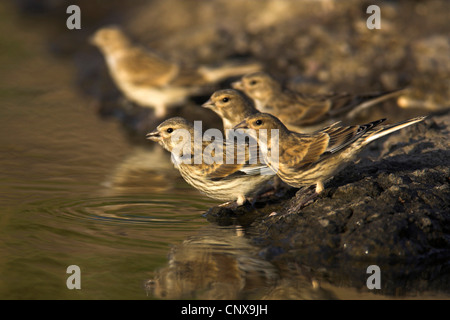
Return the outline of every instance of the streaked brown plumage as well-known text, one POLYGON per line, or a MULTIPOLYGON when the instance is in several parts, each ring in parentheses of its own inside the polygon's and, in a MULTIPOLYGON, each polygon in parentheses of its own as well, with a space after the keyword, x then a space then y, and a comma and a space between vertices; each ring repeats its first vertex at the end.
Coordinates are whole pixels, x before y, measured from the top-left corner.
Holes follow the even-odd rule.
POLYGON ((397 90, 388 92, 369 94, 356 95, 347 93, 332 93, 321 95, 308 95, 283 88, 280 83, 264 72, 257 72, 243 76, 241 80, 232 84, 233 88, 240 90, 253 99, 258 110, 272 114, 279 118, 285 125, 292 129, 304 132, 310 132, 321 128, 337 121, 351 120, 356 114, 365 109, 392 97, 399 95, 403 90, 397 90))
MULTIPOLYGON (((264 186, 267 181, 273 179, 273 175, 260 173, 270 171, 266 166, 259 163, 250 164, 249 152, 248 145, 245 150, 244 161, 237 161, 238 152, 236 144, 228 144, 222 141, 216 141, 224 147, 222 164, 215 162, 208 164, 204 157, 200 164, 195 164, 194 157, 195 153, 210 154, 204 150, 212 143, 203 140, 199 143, 194 143, 195 129, 193 124, 184 119, 179 117, 175 117, 167 120, 162 123, 152 132, 147 134, 147 138, 157 142, 168 151, 172 154, 172 161, 186 182, 211 198, 223 201, 236 201, 236 205, 242 205, 246 199, 255 196, 264 186), (183 147, 189 148, 191 157, 185 158, 189 163, 182 163, 183 147), (234 157, 233 161, 226 161, 226 155, 229 147, 234 148, 234 157), (190 139, 184 139, 180 140, 176 135, 182 134, 183 130, 189 133, 190 139)), ((202 133, 197 131, 201 138, 202 133)))
POLYGON ((227 135, 228 130, 231 129, 247 117, 253 114, 260 113, 255 107, 253 102, 245 95, 239 91, 234 89, 222 89, 224 90, 219 90, 213 93, 208 101, 203 104, 202 107, 209 108, 222 118, 225 134, 227 135))
MULTIPOLYGON (((229 137, 229 130, 232 129, 243 120, 248 117, 259 112, 255 107, 252 100, 240 91, 233 89, 225 89, 216 91, 212 94, 209 100, 201 106, 212 110, 221 117, 226 137, 229 137)), ((283 189, 285 186, 276 175, 273 184, 275 190, 283 189)), ((258 151, 257 153, 259 162, 264 163, 258 145, 258 151)), ((239 137, 239 131, 233 131, 233 136, 239 137)))
POLYGON ((259 64, 235 64, 231 63, 215 68, 206 66, 190 69, 183 68, 177 64, 163 59, 154 53, 139 45, 135 45, 118 26, 110 26, 99 29, 90 39, 91 43, 98 47, 104 55, 110 73, 117 86, 127 98, 141 106, 153 108, 157 117, 164 117, 167 108, 178 105, 186 101, 189 96, 202 93, 212 84, 232 76, 236 76, 261 69, 259 64))
POLYGON ((323 184, 339 171, 347 163, 353 159, 362 148, 370 142, 405 127, 424 120, 426 117, 419 117, 391 125, 379 126, 385 119, 372 122, 364 125, 348 126, 340 126, 336 124, 310 134, 302 134, 290 131, 278 118, 266 113, 251 115, 234 128, 251 129, 255 130, 251 134, 257 139, 260 146, 264 151, 264 158, 268 166, 274 170, 281 179, 290 186, 297 187, 316 185, 316 193, 320 193, 324 188, 323 184), (265 145, 259 137, 260 129, 266 129, 269 133, 271 129, 278 129, 277 135, 279 142, 272 146, 270 133, 265 145))

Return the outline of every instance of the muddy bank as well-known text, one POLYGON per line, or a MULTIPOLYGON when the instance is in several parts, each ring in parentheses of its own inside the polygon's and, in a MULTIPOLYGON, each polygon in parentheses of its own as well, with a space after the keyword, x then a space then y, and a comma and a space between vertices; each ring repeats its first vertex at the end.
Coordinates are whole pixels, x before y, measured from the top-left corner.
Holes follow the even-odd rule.
MULTIPOLYGON (((324 193, 312 204, 296 212, 290 212, 296 204, 296 198, 287 196, 281 201, 253 211, 255 220, 247 226, 247 231, 254 244, 261 248, 260 254, 273 263, 283 264, 288 261, 311 267, 315 276, 333 283, 361 287, 365 286, 366 268, 373 264, 380 266, 385 284, 382 290, 384 294, 404 294, 422 290, 448 290, 450 282, 450 184, 450 143, 448 139, 450 132, 450 113, 432 116, 423 123, 405 129, 373 145, 361 154, 360 161, 350 165, 327 184, 324 193), (279 214, 270 216, 273 211, 279 214)), ((240 212, 230 212, 224 209, 212 208, 206 216, 221 223, 248 223, 247 217, 240 212)))

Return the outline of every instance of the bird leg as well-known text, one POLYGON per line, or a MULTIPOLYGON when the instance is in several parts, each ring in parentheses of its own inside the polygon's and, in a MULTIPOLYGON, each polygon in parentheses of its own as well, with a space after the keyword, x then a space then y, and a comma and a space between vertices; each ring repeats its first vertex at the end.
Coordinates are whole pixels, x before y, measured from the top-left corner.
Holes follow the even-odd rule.
POLYGON ((245 203, 246 199, 243 195, 239 195, 236 201, 237 206, 241 206, 245 203))
POLYGON ((316 183, 316 187, 315 191, 318 195, 319 194, 324 190, 324 187, 323 182, 319 181, 316 183))
POLYGON ((246 198, 244 196, 240 195, 239 195, 237 199, 234 201, 229 201, 225 203, 218 205, 220 207, 228 207, 232 209, 236 209, 237 207, 241 206, 246 202, 246 198))

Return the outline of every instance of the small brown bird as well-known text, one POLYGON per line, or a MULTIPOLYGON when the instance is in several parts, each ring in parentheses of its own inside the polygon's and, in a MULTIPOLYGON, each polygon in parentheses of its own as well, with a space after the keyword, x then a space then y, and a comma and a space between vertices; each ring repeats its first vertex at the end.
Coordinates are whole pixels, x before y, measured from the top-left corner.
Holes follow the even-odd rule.
POLYGON ((419 117, 404 121, 396 124, 378 127, 385 119, 372 122, 364 125, 342 126, 336 124, 310 134, 302 134, 290 131, 278 118, 266 113, 251 115, 234 128, 249 129, 249 134, 257 139, 264 156, 265 162, 285 183, 296 188, 315 185, 317 194, 324 190, 324 183, 331 178, 347 163, 352 160, 365 145, 379 138, 425 119, 425 117, 419 117), (267 130, 267 137, 264 142, 260 137, 263 128, 267 130), (278 130, 272 132, 272 128, 278 130))
MULTIPOLYGON (((209 100, 201 106, 212 110, 221 117, 223 123, 225 135, 227 138, 231 138, 229 132, 231 131, 234 137, 244 136, 238 131, 231 130, 244 119, 259 112, 255 107, 253 101, 240 91, 233 89, 223 89, 213 93, 209 100)), ((279 177, 274 176, 273 186, 276 191, 281 190, 287 186, 281 182, 279 177)), ((259 163, 264 163, 264 161, 259 150, 259 145, 258 146, 257 155, 259 163)), ((256 141, 247 135, 250 144, 251 140, 256 141)))
POLYGON ((221 117, 223 124, 226 136, 228 136, 228 131, 238 124, 243 120, 249 116, 260 112, 255 107, 252 100, 238 90, 230 89, 222 89, 224 90, 219 90, 213 93, 208 101, 201 106, 212 110, 221 117))
POLYGON ((276 116, 289 128, 304 132, 310 132, 321 128, 337 121, 351 120, 356 114, 365 109, 390 98, 397 96, 404 91, 404 89, 380 93, 357 95, 346 93, 331 93, 323 95, 308 95, 283 88, 277 81, 267 74, 262 71, 242 76, 241 80, 233 83, 232 87, 242 91, 255 101, 256 108, 262 112, 270 113, 276 116))
POLYGON ((156 117, 161 118, 166 114, 167 108, 178 105, 186 101, 189 96, 202 93, 208 90, 208 86, 230 77, 237 76, 260 69, 260 65, 255 63, 230 63, 217 67, 201 66, 193 69, 183 68, 178 64, 165 60, 144 47, 134 44, 118 26, 108 26, 100 29, 90 38, 90 42, 99 48, 105 58, 110 74, 118 87, 128 99, 144 107, 154 108, 156 117))
POLYGON ((175 117, 162 122, 153 132, 147 134, 146 138, 157 142, 171 154, 172 161, 185 181, 201 192, 214 199, 231 202, 236 201, 236 205, 241 205, 250 197, 257 196, 266 183, 273 178, 273 174, 267 166, 259 163, 252 164, 250 157, 251 151, 247 145, 242 152, 237 144, 228 144, 218 139, 214 140, 215 145, 211 148, 211 142, 202 139, 202 133, 197 131, 193 124, 183 118, 175 117), (233 157, 230 162, 228 151, 233 147, 233 157), (199 154, 199 161, 196 159, 199 154))

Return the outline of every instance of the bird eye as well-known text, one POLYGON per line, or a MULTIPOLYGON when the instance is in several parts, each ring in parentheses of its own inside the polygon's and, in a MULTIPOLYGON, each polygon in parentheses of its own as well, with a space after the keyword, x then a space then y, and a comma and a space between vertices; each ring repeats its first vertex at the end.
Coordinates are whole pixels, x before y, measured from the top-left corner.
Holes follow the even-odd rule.
POLYGON ((225 97, 221 100, 225 103, 229 101, 229 98, 227 97, 225 97))
POLYGON ((259 126, 260 125, 262 125, 263 121, 261 120, 257 120, 256 119, 255 124, 259 126))
POLYGON ((173 132, 173 128, 169 128, 166 130, 168 133, 172 133, 173 132))
POLYGON ((252 86, 257 84, 257 81, 256 80, 252 80, 251 82, 250 80, 250 85, 252 85, 252 86))

